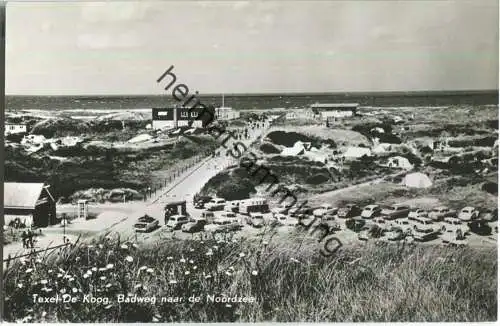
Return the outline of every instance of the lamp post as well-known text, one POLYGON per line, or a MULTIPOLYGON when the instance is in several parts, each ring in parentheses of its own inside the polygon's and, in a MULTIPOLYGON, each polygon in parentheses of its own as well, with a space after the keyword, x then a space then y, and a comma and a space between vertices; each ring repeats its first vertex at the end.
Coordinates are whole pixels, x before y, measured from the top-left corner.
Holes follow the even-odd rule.
POLYGON ((148 187, 149 198, 150 196, 151 198, 151 187, 148 187))

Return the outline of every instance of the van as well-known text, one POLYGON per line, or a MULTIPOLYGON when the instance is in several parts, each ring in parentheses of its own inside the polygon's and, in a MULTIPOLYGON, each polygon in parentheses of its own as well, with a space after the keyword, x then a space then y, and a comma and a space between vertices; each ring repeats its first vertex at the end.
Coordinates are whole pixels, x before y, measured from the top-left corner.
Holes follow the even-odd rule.
POLYGON ((266 199, 263 199, 258 198, 254 199, 251 199, 240 202, 239 209, 239 213, 241 214, 250 215, 250 213, 267 213, 271 210, 269 210, 269 206, 266 199))

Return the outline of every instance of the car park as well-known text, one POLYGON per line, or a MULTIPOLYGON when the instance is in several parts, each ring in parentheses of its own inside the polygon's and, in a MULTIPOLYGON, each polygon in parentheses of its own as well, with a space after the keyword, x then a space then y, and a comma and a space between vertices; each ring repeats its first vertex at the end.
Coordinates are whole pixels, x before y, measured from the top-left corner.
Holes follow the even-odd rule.
POLYGON ((203 230, 204 230, 204 226, 207 224, 207 220, 202 218, 201 219, 197 219, 195 220, 182 225, 180 229, 184 232, 190 233, 199 232, 203 230))
POLYGON ((185 215, 174 215, 169 218, 166 225, 169 228, 173 230, 180 229, 182 225, 187 223, 189 222, 189 218, 185 215))
POLYGON ((206 209, 210 211, 219 211, 224 210, 225 204, 226 206, 226 202, 224 199, 220 198, 214 198, 205 204, 206 209))
POLYGON ((386 220, 391 220, 404 217, 407 217, 410 211, 409 206, 405 205, 396 204, 382 209, 381 214, 386 220))
POLYGON ((361 213, 361 217, 367 219, 371 219, 380 215, 381 211, 381 207, 378 205, 366 205, 361 213))
POLYGON ((458 218, 463 221, 469 221, 477 219, 479 215, 479 211, 477 210, 473 207, 467 206, 468 207, 464 207, 458 214, 458 218))
POLYGON ((436 221, 441 221, 446 217, 456 217, 456 211, 449 208, 445 206, 440 206, 432 209, 429 213, 428 217, 433 220, 436 221))
POLYGON ((138 219, 138 223, 134 224, 134 228, 136 232, 149 232, 159 227, 159 221, 151 216, 145 215, 138 219))
POLYGON ((337 214, 339 218, 341 218, 345 219, 354 217, 359 215, 361 212, 360 207, 355 204, 348 204, 343 207, 339 209, 337 214))
POLYGON ((428 217, 428 213, 426 210, 419 208, 414 208, 412 209, 411 209, 408 215, 408 218, 411 220, 416 218, 427 217, 428 217))

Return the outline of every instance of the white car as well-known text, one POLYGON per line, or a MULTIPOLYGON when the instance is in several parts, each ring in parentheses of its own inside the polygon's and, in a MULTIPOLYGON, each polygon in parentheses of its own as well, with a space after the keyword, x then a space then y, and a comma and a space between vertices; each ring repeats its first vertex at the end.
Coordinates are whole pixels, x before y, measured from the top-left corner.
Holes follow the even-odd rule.
POLYGON ((444 218, 441 230, 443 233, 452 233, 456 234, 460 233, 465 236, 466 234, 470 233, 470 227, 466 224, 462 222, 459 218, 447 217, 445 218, 444 218))
POLYGON ((479 211, 477 210, 473 207, 464 207, 460 212, 459 211, 458 218, 463 221, 470 221, 476 219, 479 215, 479 211))
POLYGON ((428 217, 428 213, 426 210, 418 208, 412 208, 408 215, 409 220, 410 219, 412 219, 424 217, 428 217))
POLYGON ((316 217, 322 217, 327 214, 332 215, 337 213, 338 209, 337 207, 333 207, 332 205, 328 204, 324 204, 319 207, 313 211, 313 215, 316 217))
POLYGON ((411 234, 413 230, 413 226, 406 217, 401 219, 397 219, 390 223, 391 226, 399 228, 406 234, 411 234))
POLYGON ((292 218, 284 214, 276 214, 274 217, 278 224, 283 225, 294 226, 298 225, 298 219, 294 218, 292 218))
POLYGON ((185 224, 189 222, 189 220, 188 216, 184 215, 174 215, 170 217, 169 217, 168 221, 166 224, 167 227, 173 230, 179 229, 181 228, 183 224, 185 224))
POLYGON ((379 205, 369 205, 365 207, 361 213, 361 217, 366 219, 370 219, 380 215, 381 211, 381 209, 379 205))
POLYGON ((207 203, 205 204, 205 208, 210 211, 215 211, 224 210, 225 204, 226 206, 226 202, 224 199, 220 198, 214 198, 207 203))
POLYGON ((139 218, 137 223, 133 225, 136 232, 149 232, 153 230, 159 226, 159 221, 156 219, 147 215, 144 216, 139 218))

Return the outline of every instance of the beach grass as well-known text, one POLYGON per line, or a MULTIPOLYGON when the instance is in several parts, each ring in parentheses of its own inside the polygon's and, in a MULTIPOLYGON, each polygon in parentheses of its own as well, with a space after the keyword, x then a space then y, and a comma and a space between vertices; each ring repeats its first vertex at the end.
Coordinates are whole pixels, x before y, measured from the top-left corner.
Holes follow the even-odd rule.
POLYGON ((493 321, 497 319, 497 248, 449 248, 403 244, 369 244, 342 248, 329 257, 320 255, 317 241, 309 238, 277 237, 270 231, 264 231, 261 237, 250 239, 237 239, 231 236, 195 238, 191 240, 163 240, 145 248, 109 235, 89 244, 77 244, 71 249, 62 249, 58 254, 12 262, 4 271, 5 319, 10 321, 71 322, 148 322, 155 321, 174 322, 275 321, 279 322, 414 321, 493 321), (69 295, 78 298, 77 303, 33 303, 33 294, 45 297, 69 295), (117 296, 121 294, 127 297, 156 298, 154 303, 117 302, 117 296), (85 296, 111 299, 100 303, 82 302, 85 296), (222 298, 222 302, 210 302, 210 296, 222 298), (199 303, 189 302, 189 297, 200 297, 199 303), (241 298, 254 302, 230 302, 241 298), (176 298, 183 298, 182 302, 168 302, 176 298))

